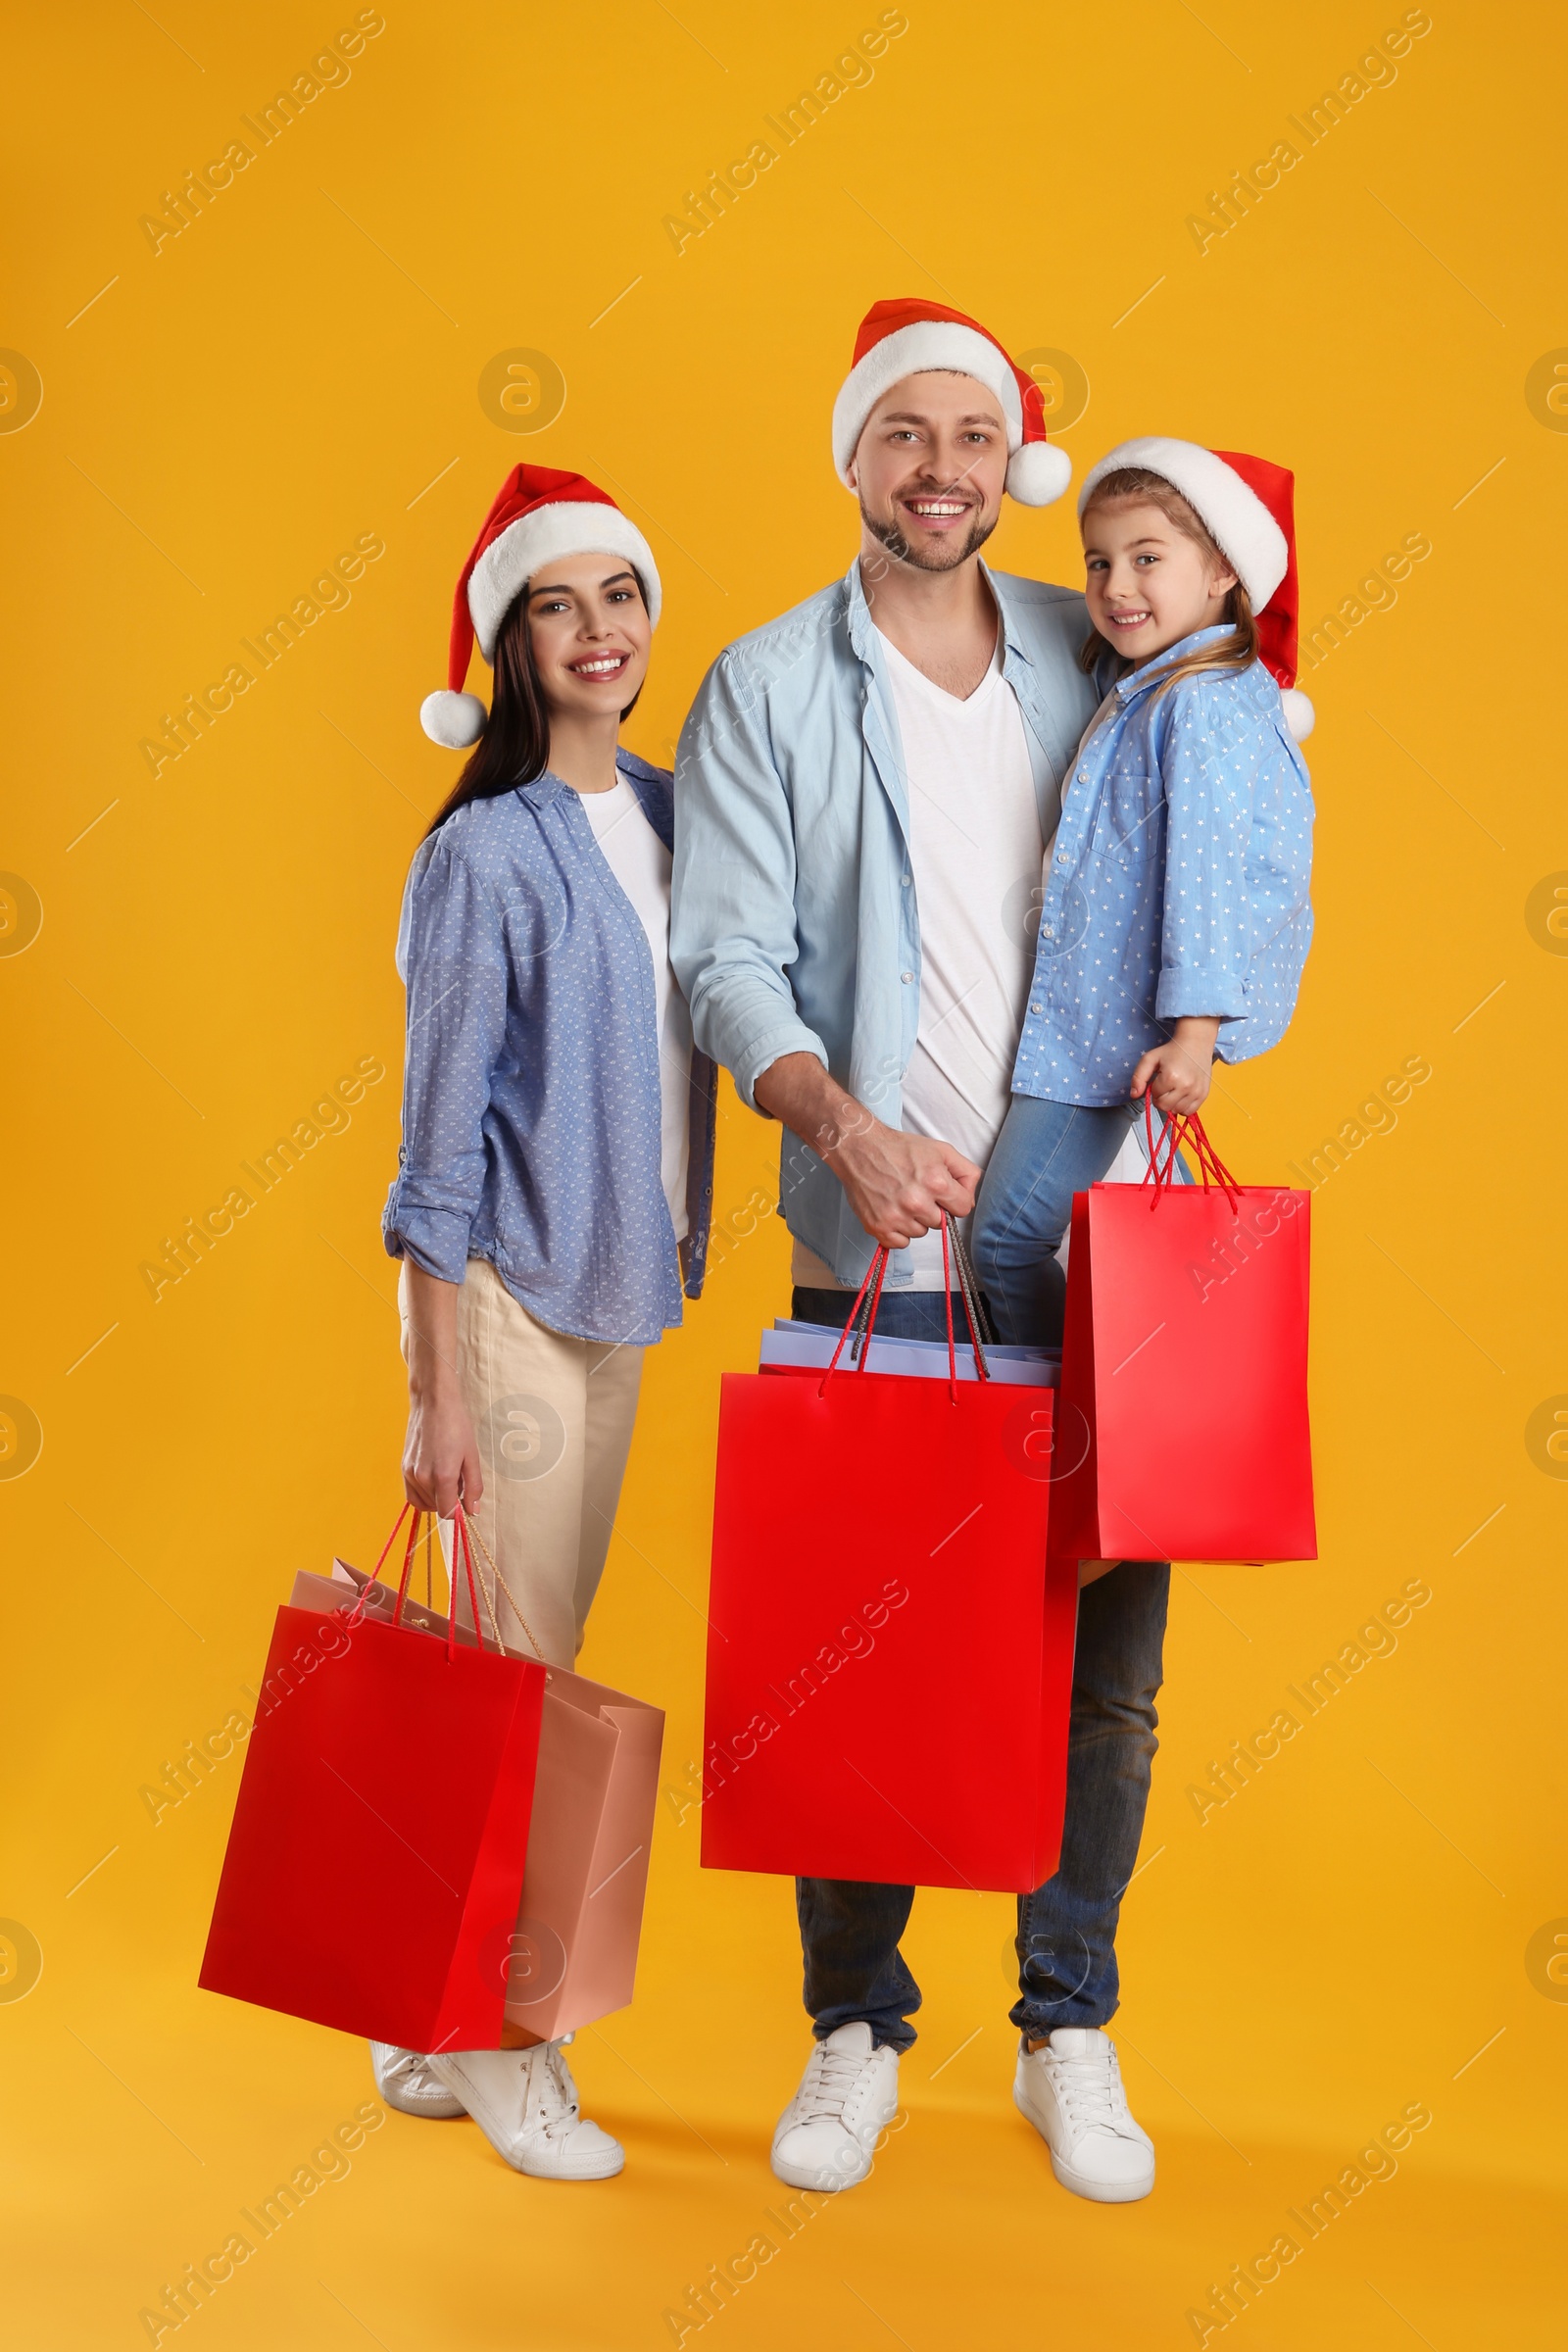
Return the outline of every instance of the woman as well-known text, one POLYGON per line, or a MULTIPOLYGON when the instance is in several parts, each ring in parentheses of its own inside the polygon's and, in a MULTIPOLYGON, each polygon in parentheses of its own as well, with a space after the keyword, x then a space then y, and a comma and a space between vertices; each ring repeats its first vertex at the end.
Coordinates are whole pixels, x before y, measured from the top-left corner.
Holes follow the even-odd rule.
MULTIPOLYGON (((446 691, 426 698, 420 720, 436 742, 477 747, 416 854, 405 895, 397 959, 408 990, 408 1049, 400 1164, 382 1222, 388 1252, 402 1259, 401 1299, 411 1400, 404 1465, 408 1500, 449 1519, 459 1499, 501 1571, 495 1609, 507 1643, 570 1668, 603 1569, 632 1432, 644 1348, 681 1320, 681 1297, 700 1293, 710 1206, 716 1071, 693 1052, 689 1017, 667 958, 672 811, 670 777, 617 747, 618 729, 640 693, 661 600, 657 568, 642 533, 581 475, 518 466, 504 484, 458 583, 446 691), (495 671, 491 712, 462 690, 473 639, 495 671)), ((422 2056, 372 2043, 378 2088, 404 2113, 472 2116, 511 2165, 541 2178, 603 2179, 622 2169, 619 2144, 583 2119, 561 2043, 422 2056)))

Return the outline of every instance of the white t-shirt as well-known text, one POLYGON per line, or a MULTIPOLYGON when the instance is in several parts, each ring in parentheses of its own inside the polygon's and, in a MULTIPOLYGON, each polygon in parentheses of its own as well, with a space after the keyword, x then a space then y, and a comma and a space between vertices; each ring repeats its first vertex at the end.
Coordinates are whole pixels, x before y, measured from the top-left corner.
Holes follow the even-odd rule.
POLYGON ((677 1241, 688 1235, 686 1190, 689 1153, 689 1089, 693 1043, 689 1011, 671 967, 668 952, 672 857, 650 823, 631 785, 622 777, 612 790, 579 795, 598 846, 643 925, 652 956, 655 981, 662 1107, 662 1179, 677 1241))
MULTIPOLYGON (((903 750, 908 808, 910 862, 920 940, 920 1003, 916 1044, 903 1080, 903 1129, 946 1141, 984 1169, 1005 1117, 1032 969, 1042 895, 1044 843, 1024 718, 1003 669, 1000 634, 996 658, 975 692, 962 701, 933 683, 887 639, 883 640, 903 750)), ((935 1230, 911 1245, 915 1289, 943 1288, 942 1234, 935 1230)), ((797 1242, 794 1280, 805 1287, 840 1287, 830 1269, 797 1242)))

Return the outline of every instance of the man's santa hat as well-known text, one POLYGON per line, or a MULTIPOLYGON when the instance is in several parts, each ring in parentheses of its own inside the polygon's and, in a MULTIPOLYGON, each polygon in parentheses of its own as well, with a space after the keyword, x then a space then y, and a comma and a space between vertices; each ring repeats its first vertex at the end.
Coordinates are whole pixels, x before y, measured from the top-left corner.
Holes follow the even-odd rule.
POLYGON ((1294 514, 1294 474, 1288 469, 1241 452, 1217 451, 1160 435, 1127 440, 1098 462, 1086 477, 1077 506, 1081 516, 1105 476, 1128 468, 1152 471, 1170 483, 1191 506, 1243 583, 1257 621, 1260 658, 1280 687, 1288 727, 1298 743, 1310 735, 1315 715, 1309 699, 1296 688, 1298 606, 1294 514))
POLYGON ((642 533, 609 497, 580 474, 535 466, 518 466, 505 479, 463 568, 456 591, 449 647, 448 687, 427 696, 420 709, 421 725, 431 740, 448 749, 466 749, 479 740, 488 717, 482 701, 464 690, 474 640, 487 663, 493 663, 501 623, 517 595, 541 567, 567 556, 598 553, 621 558, 634 566, 643 581, 651 624, 658 625, 662 588, 652 553, 642 533))
POLYGON ((1032 376, 1015 367, 1002 345, 974 320, 957 312, 922 299, 898 299, 876 303, 862 320, 856 340, 854 365, 837 397, 833 411, 832 441, 835 468, 845 486, 860 436, 875 406, 893 386, 912 374, 933 369, 970 374, 991 392, 1001 404, 1009 453, 1005 489, 1019 503, 1034 507, 1048 506, 1062 495, 1071 480, 1071 462, 1063 451, 1048 444, 1041 388, 1032 376))

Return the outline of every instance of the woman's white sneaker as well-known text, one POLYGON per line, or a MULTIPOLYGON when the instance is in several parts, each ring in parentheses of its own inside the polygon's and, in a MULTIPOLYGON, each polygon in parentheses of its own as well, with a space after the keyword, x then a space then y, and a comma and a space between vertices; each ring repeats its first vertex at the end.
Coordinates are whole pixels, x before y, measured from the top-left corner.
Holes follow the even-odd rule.
POLYGON ((578 2094, 561 2042, 546 2042, 521 2050, 473 2050, 433 2056, 427 2063, 440 2082, 458 2100, 509 2165, 529 2177, 566 2180, 599 2180, 618 2175, 625 2164, 623 2147, 597 2125, 581 2117, 578 2094))
POLYGON ((887 2044, 873 2049, 871 2026, 858 2020, 839 2028, 815 2045, 797 2093, 782 2114, 772 2142, 771 2165, 775 2176, 794 2187, 834 2192, 858 2184, 869 2174, 879 2133, 896 2117, 898 2102, 898 2053, 887 2044))
POLYGON ((1152 2141, 1130 2115, 1113 2041, 1098 2029, 1062 2029, 1053 2031, 1048 2043, 1032 2053, 1021 2043, 1014 2082, 1014 2103, 1047 2140, 1055 2179, 1072 2192, 1097 2202, 1134 2201, 1149 2194, 1154 2183, 1155 2162, 1152 2141))
POLYGON ((408 2115, 444 2119, 461 2117, 465 2111, 461 2101, 452 2095, 430 2071, 430 2062, 424 2055, 396 2045, 373 2041, 369 2042, 375 2085, 386 2104, 408 2115))

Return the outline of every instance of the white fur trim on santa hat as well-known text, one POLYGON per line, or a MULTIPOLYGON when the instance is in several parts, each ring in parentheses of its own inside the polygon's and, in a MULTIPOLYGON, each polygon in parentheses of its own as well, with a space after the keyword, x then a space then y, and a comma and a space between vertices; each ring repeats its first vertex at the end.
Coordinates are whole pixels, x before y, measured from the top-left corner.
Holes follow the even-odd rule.
POLYGON ((444 689, 433 692, 424 699, 420 709, 420 726, 431 741, 448 750, 466 749, 477 742, 483 733, 487 717, 484 704, 471 694, 444 689))
POLYGON ((939 370, 969 374, 994 393, 1001 404, 1009 452, 1018 452, 1022 439, 1022 406, 1014 370, 1001 350, 979 331, 952 321, 920 320, 893 331, 871 347, 852 369, 835 400, 832 423, 832 447, 836 472, 845 486, 861 433, 875 406, 897 383, 917 372, 939 370))
POLYGON ((1282 689, 1282 701, 1287 725, 1294 740, 1298 743, 1303 741, 1311 734, 1315 721, 1315 711, 1310 699, 1298 688, 1282 689))
POLYGON ((1254 612, 1261 612, 1285 577, 1290 558, 1285 536, 1264 504, 1233 468, 1204 447, 1162 436, 1148 436, 1126 441, 1098 462, 1086 476, 1077 504, 1082 515, 1098 484, 1111 472, 1133 468, 1148 469, 1169 481, 1194 509, 1240 576, 1254 612))
POLYGON ((651 625, 659 622, 662 598, 661 582, 651 550, 640 529, 617 508, 598 501, 562 501, 538 507, 503 530, 479 558, 469 577, 468 604, 479 648, 486 662, 492 663, 501 621, 518 593, 542 565, 570 555, 600 553, 621 557, 636 567, 645 582, 651 625))

